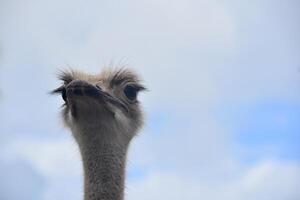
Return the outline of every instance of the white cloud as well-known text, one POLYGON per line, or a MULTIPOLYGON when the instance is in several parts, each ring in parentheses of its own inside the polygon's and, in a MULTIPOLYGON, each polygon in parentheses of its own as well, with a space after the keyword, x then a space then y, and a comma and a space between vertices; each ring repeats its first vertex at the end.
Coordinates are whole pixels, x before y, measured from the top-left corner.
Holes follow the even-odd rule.
POLYGON ((197 177, 181 175, 175 172, 160 172, 158 171, 150 173, 145 179, 129 182, 127 189, 127 195, 128 199, 136 200, 141 198, 146 200, 155 199, 171 199, 175 200, 184 199, 205 199, 216 200, 220 199, 229 200, 238 200, 243 199, 248 200, 253 199, 276 200, 297 200, 300 194, 299 190, 297 189, 300 183, 300 165, 296 163, 289 163, 285 164, 267 161, 245 169, 241 175, 224 179, 220 177, 214 181, 202 179, 197 177))
POLYGON ((1 200, 8 200, 23 199, 28 200, 41 199, 45 200, 62 199, 82 199, 83 189, 83 176, 80 156, 76 145, 70 137, 62 137, 58 139, 47 138, 42 139, 34 138, 28 138, 20 140, 15 140, 6 145, 6 150, 1 152, 8 155, 4 158, 3 157, 0 167, 0 176, 3 172, 3 178, 0 182, 0 191, 5 191, 0 194, 1 200), (11 158, 15 158, 18 162, 13 165, 12 164, 7 167, 3 163, 9 162, 11 158))
POLYGON ((144 168, 145 166, 151 166, 155 168, 156 164, 162 167, 180 171, 188 171, 193 174, 202 176, 208 171, 215 170, 219 173, 223 174, 225 169, 227 174, 229 169, 234 170, 234 159, 231 145, 230 147, 231 136, 225 128, 219 126, 220 123, 214 117, 210 115, 210 111, 206 110, 194 110, 185 115, 183 111, 177 112, 172 112, 174 116, 168 116, 168 121, 164 122, 164 125, 161 130, 156 131, 155 124, 148 128, 139 136, 131 147, 129 162, 133 167, 144 168), (222 168, 217 167, 221 162, 222 168), (176 128, 172 125, 176 123, 176 128))
POLYGON ((35 138, 28 139, 16 140, 11 144, 9 145, 10 151, 20 155, 27 160, 42 174, 48 178, 50 178, 80 176, 82 175, 81 171, 81 161, 79 151, 74 141, 69 137, 65 137, 62 139, 49 139, 51 138, 43 139, 33 139, 35 138))
POLYGON ((31 165, 20 157, 15 157, 10 159, 4 158, 1 155, 0 160, 0 175, 1 179, 0 184, 0 200, 17 200, 21 199, 28 200, 38 200, 42 198, 43 192, 45 188, 45 181, 41 175, 35 171, 32 165, 31 165))

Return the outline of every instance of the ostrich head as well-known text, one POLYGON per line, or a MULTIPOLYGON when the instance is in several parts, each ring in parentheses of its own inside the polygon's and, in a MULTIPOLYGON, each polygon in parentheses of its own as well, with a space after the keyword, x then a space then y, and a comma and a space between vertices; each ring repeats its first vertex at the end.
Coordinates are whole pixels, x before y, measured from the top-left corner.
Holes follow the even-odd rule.
POLYGON ((139 102, 137 98, 139 92, 145 90, 138 77, 133 71, 126 69, 119 69, 117 70, 106 70, 97 75, 91 75, 78 71, 69 70, 60 73, 59 78, 63 83, 60 87, 54 90, 53 93, 60 94, 65 102, 62 113, 65 124, 71 129, 75 138, 79 143, 83 140, 99 137, 103 140, 115 138, 119 140, 117 141, 128 143, 137 132, 142 125, 143 121, 143 117, 139 102))

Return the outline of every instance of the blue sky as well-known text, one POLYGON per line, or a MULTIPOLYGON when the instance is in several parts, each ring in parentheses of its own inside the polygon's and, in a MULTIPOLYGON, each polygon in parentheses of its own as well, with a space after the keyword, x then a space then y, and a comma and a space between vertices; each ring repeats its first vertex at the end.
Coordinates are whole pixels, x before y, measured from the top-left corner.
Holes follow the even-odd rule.
POLYGON ((298 142, 300 138, 299 132, 300 128, 299 122, 300 116, 300 107, 299 103, 293 103, 275 99, 267 99, 269 100, 260 101, 250 105, 232 106, 227 106, 220 116, 221 119, 230 126, 234 127, 234 140, 238 148, 246 151, 239 155, 242 160, 255 162, 266 157, 270 157, 271 159, 292 161, 290 160, 299 160, 300 150, 298 142))
POLYGON ((299 154, 300 120, 300 61, 299 57, 300 43, 299 33, 300 29, 299 2, 295 0, 281 1, 262 0, 244 1, 229 0, 223 1, 200 0, 172 1, 163 0, 89 1, 76 0, 26 1, 14 0, 0 3, 0 89, 1 93, 0 104, 0 200, 22 199, 27 200, 82 199, 82 171, 78 149, 69 132, 63 128, 58 112, 63 101, 59 97, 49 96, 48 92, 59 84, 55 77, 57 70, 63 67, 71 67, 95 74, 111 62, 115 66, 126 65, 137 70, 150 90, 139 97, 146 112, 146 124, 143 130, 133 142, 129 150, 126 199, 137 200, 183 199, 278 200, 297 200, 300 196, 300 159, 299 154))

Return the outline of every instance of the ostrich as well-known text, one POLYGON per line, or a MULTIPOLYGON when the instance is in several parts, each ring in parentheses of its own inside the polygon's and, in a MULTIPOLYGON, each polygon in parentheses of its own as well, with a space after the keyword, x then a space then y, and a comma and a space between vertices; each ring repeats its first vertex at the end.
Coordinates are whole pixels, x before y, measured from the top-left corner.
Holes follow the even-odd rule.
POLYGON ((107 69, 98 75, 90 75, 83 72, 71 70, 61 72, 58 78, 64 83, 52 92, 54 94, 60 94, 65 102, 62 112, 64 123, 71 131, 73 136, 78 144, 83 163, 84 175, 84 200, 124 200, 124 183, 126 159, 127 150, 131 140, 137 133, 142 126, 143 122, 143 114, 137 96, 139 92, 145 89, 136 73, 128 69, 117 69, 111 70, 107 69))

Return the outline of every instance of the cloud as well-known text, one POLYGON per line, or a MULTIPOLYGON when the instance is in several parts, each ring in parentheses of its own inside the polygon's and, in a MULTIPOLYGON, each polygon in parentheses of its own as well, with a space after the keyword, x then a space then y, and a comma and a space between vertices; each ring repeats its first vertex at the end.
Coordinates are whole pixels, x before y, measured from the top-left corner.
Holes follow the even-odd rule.
POLYGON ((0 182, 0 191, 5 190, 7 191, 0 194, 1 199, 6 200, 23 199, 28 200, 41 199, 45 200, 62 199, 81 199, 83 192, 83 183, 82 176, 83 176, 80 156, 75 142, 66 133, 65 137, 61 137, 60 139, 42 138, 24 138, 21 140, 16 139, 7 144, 6 145, 6 150, 1 153, 10 152, 7 157, 2 159, 2 161, 7 162, 11 157, 16 159, 18 161, 9 165, 0 165, 0 174, 3 173, 4 180, 0 182))
POLYGON ((127 189, 127 195, 128 199, 140 199, 141 197, 146 200, 155 199, 208 199, 215 200, 220 199, 229 200, 252 199, 279 200, 283 199, 290 200, 296 200, 300 194, 298 189, 300 177, 300 165, 296 163, 289 163, 285 164, 269 161, 265 161, 254 166, 247 168, 239 175, 224 179, 220 177, 214 181, 210 180, 203 180, 190 176, 183 176, 176 173, 168 172, 153 172, 146 177, 146 179, 129 182, 127 189))
POLYGON ((21 156, 28 159, 29 162, 32 163, 39 172, 44 175, 52 178, 60 177, 64 177, 81 176, 81 161, 78 148, 74 141, 70 137, 63 137, 59 139, 49 139, 51 138, 43 139, 29 138, 20 140, 16 140, 12 143, 9 146, 10 151, 17 153, 21 156))
POLYGON ((202 113, 198 110, 186 112, 190 114, 185 114, 181 111, 177 113, 173 111, 173 116, 166 115, 168 119, 160 129, 156 128, 154 124, 150 124, 142 134, 137 138, 131 148, 129 160, 133 167, 142 169, 146 166, 154 166, 158 165, 163 168, 177 170, 179 174, 182 171, 189 171, 189 172, 200 176, 214 169, 221 173, 233 167, 234 158, 232 154, 232 150, 230 146, 231 137, 227 130, 220 126, 220 123, 213 116, 209 115, 209 111, 203 111, 202 113), (217 167, 222 162, 222 168, 217 167), (176 129, 174 128, 173 124, 176 124, 176 129))
POLYGON ((1 163, 0 168, 0 175, 1 179, 0 184, 0 200, 16 200, 20 199, 29 200, 38 200, 42 198, 43 192, 45 188, 45 182, 42 176, 25 160, 21 157, 17 157, 12 155, 9 155, 15 159, 8 159, 1 156, 0 159, 1 163))

